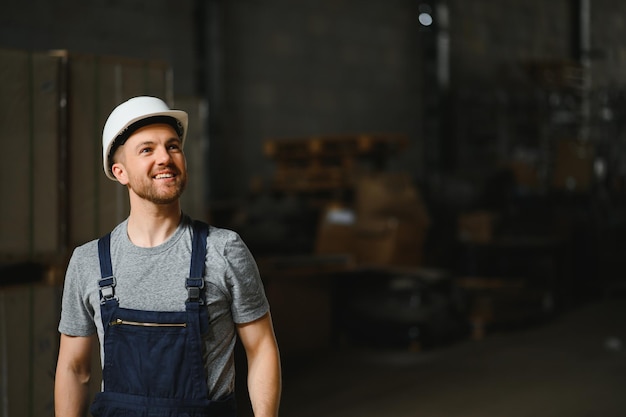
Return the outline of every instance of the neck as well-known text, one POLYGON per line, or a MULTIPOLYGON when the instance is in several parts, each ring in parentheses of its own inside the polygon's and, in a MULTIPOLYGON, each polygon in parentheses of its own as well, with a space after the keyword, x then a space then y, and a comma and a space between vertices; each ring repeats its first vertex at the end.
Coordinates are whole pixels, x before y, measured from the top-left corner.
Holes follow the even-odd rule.
POLYGON ((167 205, 131 205, 131 209, 128 221, 127 232, 129 238, 134 245, 141 247, 154 247, 164 243, 167 239, 173 235, 181 221, 182 214, 179 202, 177 202, 167 205))

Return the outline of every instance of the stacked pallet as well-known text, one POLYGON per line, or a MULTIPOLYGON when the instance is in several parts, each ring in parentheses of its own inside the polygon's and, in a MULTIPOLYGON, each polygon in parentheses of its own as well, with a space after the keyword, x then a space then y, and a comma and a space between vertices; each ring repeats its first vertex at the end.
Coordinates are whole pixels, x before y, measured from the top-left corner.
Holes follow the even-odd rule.
POLYGON ((408 138, 402 134, 360 134, 356 135, 340 135, 318 136, 303 138, 281 139, 267 139, 264 144, 264 154, 275 162, 275 171, 272 181, 272 189, 280 191, 313 192, 345 189, 353 186, 357 175, 363 172, 383 169, 388 159, 406 148, 408 144, 408 138))

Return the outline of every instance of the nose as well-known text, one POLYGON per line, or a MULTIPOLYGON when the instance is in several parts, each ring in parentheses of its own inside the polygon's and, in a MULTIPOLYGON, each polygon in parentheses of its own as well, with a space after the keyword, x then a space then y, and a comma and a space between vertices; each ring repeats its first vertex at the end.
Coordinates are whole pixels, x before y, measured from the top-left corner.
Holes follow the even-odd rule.
POLYGON ((156 157, 157 163, 161 165, 165 165, 169 163, 170 162, 172 158, 166 146, 158 146, 155 152, 156 152, 156 157))

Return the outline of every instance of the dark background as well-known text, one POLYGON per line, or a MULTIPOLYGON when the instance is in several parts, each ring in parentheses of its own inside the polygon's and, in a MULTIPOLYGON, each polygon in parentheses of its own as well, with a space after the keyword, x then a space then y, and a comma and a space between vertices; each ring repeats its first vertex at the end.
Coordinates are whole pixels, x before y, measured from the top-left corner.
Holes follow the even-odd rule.
MULTIPOLYGON (((6 1, 0 13, 0 49, 43 53, 57 49, 79 54, 159 62, 170 68, 174 102, 191 97, 209 110, 196 127, 205 140, 196 170, 202 190, 193 189, 202 209, 199 217, 240 232, 259 262, 286 355, 295 357, 351 342, 371 346, 407 346, 419 350, 466 338, 484 338, 476 329, 476 314, 491 324, 489 329, 515 328, 521 320, 544 320, 620 292, 623 286, 626 156, 626 2, 614 0, 473 0, 421 1, 403 0, 265 0, 188 0, 6 1), (418 194, 429 219, 409 270, 391 262, 371 268, 363 261, 355 267, 343 258, 315 257, 321 216, 330 203, 351 207, 356 199, 351 186, 293 190, 275 185, 279 161, 267 154, 267 142, 364 135, 401 135, 407 142, 399 149, 384 147, 369 153, 363 162, 383 173, 401 173, 418 194), (487 215, 470 223, 480 236, 466 236, 460 222, 469 213, 487 215)), ((52 266, 60 276, 71 247, 61 247, 54 254, 54 265, 40 265, 41 256, 1 254, 3 285, 36 280, 52 266)), ((10 130, 3 133, 3 143, 14 144, 10 130)), ((96 224, 90 238, 105 230, 96 224)))

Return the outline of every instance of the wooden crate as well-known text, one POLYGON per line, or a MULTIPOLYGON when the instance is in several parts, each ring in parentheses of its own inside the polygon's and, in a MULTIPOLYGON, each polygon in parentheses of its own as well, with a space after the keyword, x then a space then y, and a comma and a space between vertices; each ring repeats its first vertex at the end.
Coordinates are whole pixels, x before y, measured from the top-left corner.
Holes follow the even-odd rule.
POLYGON ((267 139, 264 144, 264 154, 275 162, 275 168, 273 182, 273 188, 281 190, 294 190, 299 191, 327 189, 328 190, 353 187, 356 176, 363 172, 380 169, 388 157, 401 151, 409 144, 406 135, 398 134, 362 134, 358 135, 340 135, 318 136, 306 138, 278 139, 267 139))

